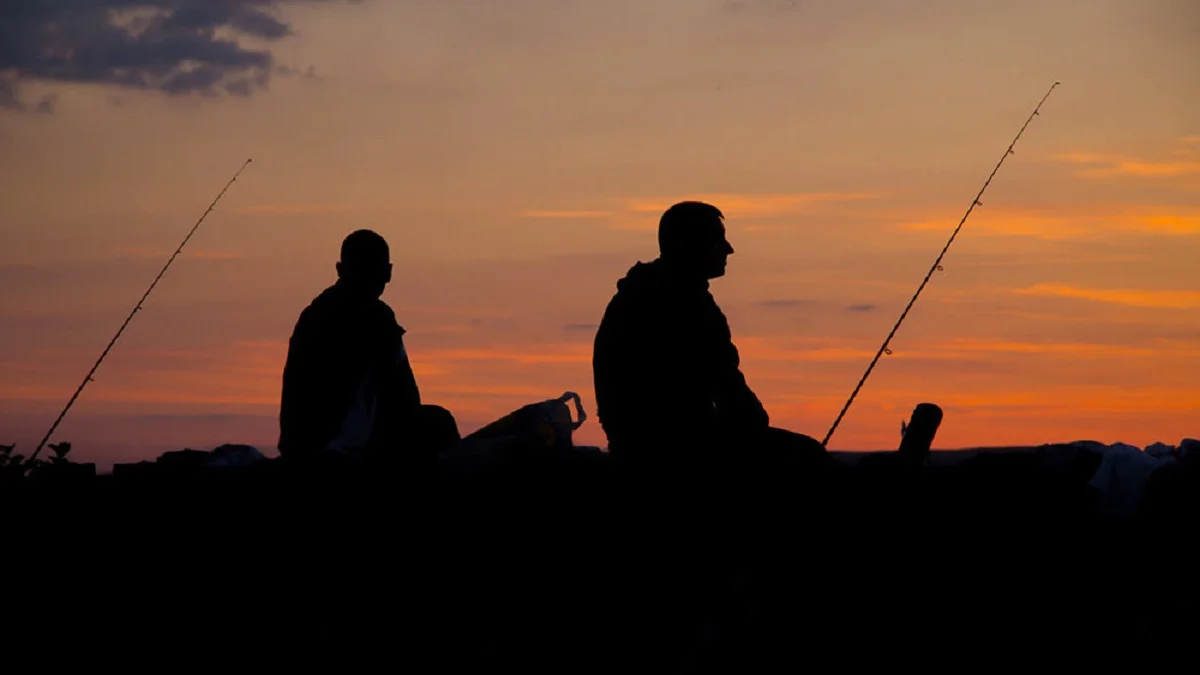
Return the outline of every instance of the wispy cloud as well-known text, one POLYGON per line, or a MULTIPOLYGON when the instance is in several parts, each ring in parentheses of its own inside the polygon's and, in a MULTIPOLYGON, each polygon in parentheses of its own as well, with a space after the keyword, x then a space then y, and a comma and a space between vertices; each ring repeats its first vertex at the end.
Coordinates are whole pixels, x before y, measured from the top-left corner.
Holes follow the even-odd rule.
POLYGON ((792 340, 755 336, 744 336, 736 339, 741 356, 748 361, 773 362, 821 362, 864 361, 874 357, 874 352, 867 349, 841 346, 831 341, 817 340, 792 340))
POLYGON ((258 204, 241 207, 234 209, 234 213, 246 215, 298 215, 348 212, 353 209, 351 205, 343 204, 308 203, 277 203, 273 204, 258 204))
MULTIPOLYGON (((1168 178, 1196 174, 1200 174, 1200 161, 1191 159, 1185 160, 1157 160, 1113 154, 1082 152, 1071 152, 1054 155, 1050 158, 1055 161, 1086 166, 1076 173, 1083 177, 1097 177, 1128 176, 1144 178, 1168 178)), ((1176 140, 1176 144, 1169 152, 1174 155, 1191 156, 1199 136, 1188 136, 1176 140)))
POLYGON ((522 347, 508 346, 497 346, 485 348, 473 348, 426 350, 411 355, 414 363, 421 362, 425 363, 475 361, 509 361, 521 364, 591 363, 591 345, 555 344, 522 347))
POLYGON ((485 385, 473 384, 455 385, 440 384, 422 388, 426 392, 444 395, 483 397, 520 397, 531 400, 547 396, 547 389, 542 387, 515 385, 485 385))
POLYGON ((240 252, 234 251, 211 250, 205 249, 199 249, 191 252, 191 256, 197 258, 213 260, 236 260, 243 259, 244 255, 240 252))
MULTIPOLYGON (((194 382, 190 387, 183 377, 175 377, 168 383, 156 385, 149 383, 126 386, 118 384, 90 389, 87 394, 89 400, 97 403, 219 405, 226 406, 273 406, 278 404, 278 394, 270 389, 259 388, 255 391, 245 391, 239 387, 217 388, 206 381, 207 386, 196 388, 194 382)), ((0 400, 8 400, 33 402, 60 401, 68 395, 66 388, 43 385, 18 384, 0 387, 0 400)))
POLYGON ((608 211, 592 210, 530 210, 519 214, 525 218, 550 219, 561 219, 565 220, 576 219, 584 219, 611 218, 614 214, 608 211))
POLYGON ((775 11, 790 11, 799 9, 801 5, 800 0, 727 0, 721 6, 721 11, 727 13, 738 14, 756 11, 770 12, 775 11))
MULTIPOLYGON (((189 250, 185 249, 180 255, 184 257, 212 260, 239 260, 245 257, 241 252, 226 250, 204 249, 189 250)), ((141 258, 161 258, 165 260, 174 251, 140 247, 127 247, 118 249, 117 253, 123 256, 141 258)))
POLYGON ((946 358, 969 357, 977 357, 981 355, 1007 353, 1060 355, 1076 359, 1116 358, 1150 358, 1160 354, 1162 350, 1149 346, 1134 346, 1115 344, 1063 342, 1047 342, 1037 343, 990 339, 960 339, 942 343, 936 346, 934 351, 942 353, 946 358))
POLYGON ((1141 230, 1171 235, 1195 235, 1200 234, 1200 213, 1191 215, 1180 215, 1146 216, 1138 220, 1137 224, 1141 230))
MULTIPOLYGON (((1138 344, 1068 341, 1035 342, 997 338, 959 338, 941 341, 916 348, 897 349, 888 359, 897 361, 936 362, 990 362, 1003 355, 1040 355, 1057 359, 1066 358, 1073 362, 1111 359, 1126 360, 1135 358, 1152 360, 1167 357, 1200 357, 1200 347, 1193 342, 1176 340, 1148 340, 1138 344)), ((829 341, 775 337, 747 337, 736 340, 743 358, 750 364, 767 362, 775 364, 800 363, 812 364, 860 361, 864 363, 875 355, 876 350, 867 348, 867 343, 849 346, 835 344, 829 341)))
MULTIPOLYGON (((167 349, 126 351, 105 366, 109 369, 102 385, 90 387, 85 395, 91 403, 164 405, 173 404, 215 406, 278 406, 278 383, 286 353, 286 343, 265 341, 261 342, 246 341, 206 350, 167 349)), ((48 363, 32 376, 7 378, 0 388, 0 400, 33 401, 58 401, 66 398, 75 384, 76 373, 62 371, 62 363, 48 363)))
POLYGON ((778 225, 750 222, 782 218, 808 212, 820 205, 877 199, 879 195, 862 192, 815 192, 811 193, 779 193, 759 194, 737 193, 695 193, 670 196, 610 200, 614 205, 609 208, 558 209, 532 209, 521 212, 519 217, 562 220, 585 219, 605 221, 608 226, 620 230, 652 230, 657 227, 659 215, 673 204, 683 201, 701 201, 715 205, 733 222, 745 232, 766 232, 781 229, 778 225))
POLYGON ((760 302, 759 305, 766 308, 775 309, 789 309, 812 305, 814 301, 803 299, 771 299, 760 302))
POLYGON ((962 412, 1003 412, 1007 409, 1019 412, 1024 419, 1033 414, 1058 418, 1070 413, 1080 414, 1085 411, 1095 414, 1115 413, 1130 414, 1162 413, 1168 411, 1184 411, 1195 408, 1197 401, 1195 392, 1157 387, 1144 387, 1136 390, 1114 387, 1063 387, 1048 391, 960 392, 946 392, 939 399, 944 408, 958 409, 962 412))
MULTIPOLYGON (((994 208, 987 210, 981 208, 974 211, 966 227, 979 234, 998 236, 1021 236, 1052 240, 1068 239, 1096 234, 1096 220, 1084 214, 1074 215, 1055 215, 1026 208, 994 208)), ((903 229, 943 231, 949 234, 957 224, 948 217, 946 220, 930 221, 926 220, 902 222, 897 226, 903 229)))
POLYGON ((1200 308, 1200 292, 1192 291, 1121 289, 1093 289, 1076 287, 1067 285, 1039 284, 1027 288, 1017 289, 1013 292, 1020 294, 1075 298, 1142 308, 1185 309, 1200 308))
MULTIPOLYGON (((1119 232, 1179 236, 1200 235, 1200 208, 1189 206, 1114 204, 1063 204, 1041 207, 1013 206, 1009 207, 989 205, 975 210, 966 226, 973 232, 985 236, 1017 236, 1048 240, 1061 240, 1081 238, 1093 238, 1119 232)), ((901 221, 898 227, 905 229, 952 232, 956 222, 953 218, 939 221, 923 220, 901 221)))
POLYGON ((722 193, 698 193, 667 197, 630 200, 626 204, 626 210, 634 213, 657 214, 679 201, 701 201, 714 204, 730 219, 772 218, 798 214, 815 205, 825 203, 870 200, 878 197, 872 193, 819 192, 812 193, 756 194, 722 193))
POLYGON ((1127 175, 1143 177, 1172 177, 1200 173, 1200 162, 1157 162, 1135 161, 1124 161, 1115 163, 1109 166, 1084 170, 1081 175, 1097 177, 1120 175, 1127 175))
POLYGON ((1191 136, 1185 136, 1178 139, 1170 153, 1176 156, 1195 157, 1200 156, 1200 135, 1195 135, 1191 136))

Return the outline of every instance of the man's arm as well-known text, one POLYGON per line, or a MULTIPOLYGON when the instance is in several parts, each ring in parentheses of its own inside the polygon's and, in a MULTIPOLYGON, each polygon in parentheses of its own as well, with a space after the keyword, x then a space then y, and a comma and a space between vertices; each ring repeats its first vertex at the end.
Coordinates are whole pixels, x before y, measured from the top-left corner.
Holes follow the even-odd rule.
POLYGON ((370 442, 373 451, 388 457, 394 457, 405 454, 414 437, 419 439, 421 430, 412 426, 419 423, 421 396, 403 341, 404 329, 396 324, 393 316, 387 329, 391 334, 389 341, 388 363, 384 365, 383 379, 379 392, 379 403, 370 442))
POLYGON ((397 361, 394 373, 394 380, 396 403, 401 410, 415 410, 421 406, 421 397, 418 385, 403 341, 404 329, 399 327, 399 335, 397 339, 397 361))
POLYGON ((714 302, 715 313, 712 318, 713 364, 715 381, 714 396, 718 415, 734 428, 764 429, 769 426, 769 416, 761 402, 748 385, 740 367, 740 355, 732 340, 731 331, 726 318, 714 302))

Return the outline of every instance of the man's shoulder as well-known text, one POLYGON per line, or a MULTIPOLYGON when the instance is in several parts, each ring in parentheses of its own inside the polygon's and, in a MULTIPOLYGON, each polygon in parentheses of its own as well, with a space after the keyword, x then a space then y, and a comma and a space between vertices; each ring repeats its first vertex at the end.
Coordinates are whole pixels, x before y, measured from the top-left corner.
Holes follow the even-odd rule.
POLYGON ((645 314, 653 314, 653 308, 657 303, 652 295, 643 288, 631 289, 623 288, 614 293, 607 304, 600 325, 607 328, 615 324, 624 325, 632 321, 642 321, 645 314))
POLYGON ((333 307, 338 304, 338 290, 336 284, 325 288, 312 299, 301 313, 310 315, 318 313, 327 308, 333 307))
POLYGON ((395 326, 402 335, 405 331, 398 323, 395 312, 389 304, 381 298, 374 301, 371 305, 371 310, 380 322, 384 323, 390 326, 395 326))
POLYGON ((297 322, 297 327, 305 326, 321 322, 321 320, 329 316, 334 305, 332 294, 334 287, 330 286, 314 297, 304 308, 299 314, 297 322))

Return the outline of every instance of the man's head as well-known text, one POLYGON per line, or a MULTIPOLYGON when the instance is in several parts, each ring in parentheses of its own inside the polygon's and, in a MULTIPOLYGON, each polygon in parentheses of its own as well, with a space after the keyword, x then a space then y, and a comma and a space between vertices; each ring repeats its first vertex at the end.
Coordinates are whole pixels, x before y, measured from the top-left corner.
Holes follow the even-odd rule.
POLYGON ((702 276, 707 280, 724 276, 728 256, 735 252, 726 238, 722 212, 714 206, 702 202, 686 201, 675 204, 665 211, 660 220, 658 232, 660 256, 677 267, 702 276))
POLYGON ((387 284, 391 281, 392 269, 388 244, 383 237, 371 230, 357 230, 346 237, 342 242, 340 260, 336 266, 338 276, 342 283, 355 290, 377 298, 381 296, 387 284))

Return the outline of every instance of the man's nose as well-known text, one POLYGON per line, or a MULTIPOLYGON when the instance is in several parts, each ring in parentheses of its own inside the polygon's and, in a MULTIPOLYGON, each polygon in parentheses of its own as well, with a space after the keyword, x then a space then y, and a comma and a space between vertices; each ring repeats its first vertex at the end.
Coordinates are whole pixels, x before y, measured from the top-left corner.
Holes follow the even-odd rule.
POLYGON ((731 244, 726 240, 724 243, 725 251, 726 255, 731 255, 735 252, 731 244))

